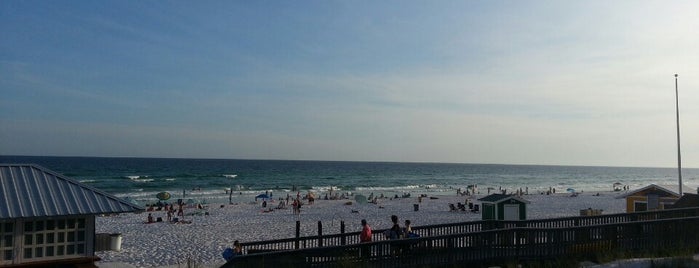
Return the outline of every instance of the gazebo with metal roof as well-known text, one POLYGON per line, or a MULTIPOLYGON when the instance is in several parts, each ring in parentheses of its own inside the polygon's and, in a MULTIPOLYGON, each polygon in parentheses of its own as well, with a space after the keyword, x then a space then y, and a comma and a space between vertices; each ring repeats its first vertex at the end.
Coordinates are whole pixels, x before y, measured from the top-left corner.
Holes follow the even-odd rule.
POLYGON ((90 186, 84 184, 37 165, 29 164, 0 164, 0 266, 25 267, 35 267, 58 266, 63 267, 78 266, 83 267, 92 265, 98 258, 94 255, 95 215, 144 211, 144 208, 90 186))

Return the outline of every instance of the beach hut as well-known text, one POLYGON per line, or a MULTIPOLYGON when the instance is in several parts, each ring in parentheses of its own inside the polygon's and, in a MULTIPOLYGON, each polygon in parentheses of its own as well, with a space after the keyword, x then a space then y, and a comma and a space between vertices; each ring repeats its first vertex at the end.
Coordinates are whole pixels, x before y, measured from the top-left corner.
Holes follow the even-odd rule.
POLYGON ((664 209, 668 206, 678 201, 680 197, 678 188, 678 185, 659 186, 655 184, 651 184, 644 187, 624 194, 617 197, 619 199, 624 198, 626 201, 626 212, 632 212, 643 211, 660 210, 664 209))
POLYGON ((95 215, 142 211, 144 208, 36 165, 26 164, 0 164, 0 266, 25 267, 95 267, 94 262, 100 259, 95 256, 95 215))
POLYGON ((526 220, 526 207, 530 202, 516 195, 498 194, 492 194, 477 200, 482 202, 482 220, 526 220))

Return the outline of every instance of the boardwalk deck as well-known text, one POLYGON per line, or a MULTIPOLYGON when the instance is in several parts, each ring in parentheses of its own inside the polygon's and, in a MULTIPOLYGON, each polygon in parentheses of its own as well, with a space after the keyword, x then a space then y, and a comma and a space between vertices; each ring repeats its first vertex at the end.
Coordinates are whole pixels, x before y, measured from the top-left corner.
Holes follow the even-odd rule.
POLYGON ((245 255, 237 257, 222 267, 356 267, 432 267, 462 265, 487 265, 547 259, 596 259, 603 255, 682 251, 695 252, 699 247, 699 208, 583 217, 510 222, 485 221, 417 227, 413 230, 421 233, 421 237, 401 240, 387 240, 375 235, 376 242, 359 244, 356 238, 358 234, 353 233, 248 243, 244 246, 263 246, 282 251, 245 255), (326 247, 312 247, 321 243, 326 247), (296 245, 306 246, 296 249, 296 245))

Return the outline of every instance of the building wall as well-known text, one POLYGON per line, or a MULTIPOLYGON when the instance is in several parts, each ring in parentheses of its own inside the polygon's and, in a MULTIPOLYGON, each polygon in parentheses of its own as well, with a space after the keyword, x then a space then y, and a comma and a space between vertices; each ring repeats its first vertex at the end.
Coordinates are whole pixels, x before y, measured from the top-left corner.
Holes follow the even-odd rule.
MULTIPOLYGON (((636 212, 635 209, 635 203, 640 202, 648 203, 648 199, 647 196, 629 196, 627 197, 626 198, 626 211, 629 212, 636 212)), ((665 209, 665 206, 670 205, 674 203, 679 199, 675 197, 669 197, 665 196, 667 197, 659 197, 659 209, 665 209)))
POLYGON ((15 236, 15 227, 16 225, 14 221, 2 221, 0 224, 0 265, 12 264, 14 259, 14 252, 15 244, 14 246, 15 236))
POLYGON ((526 204, 522 202, 518 201, 514 199, 511 199, 497 203, 497 219, 500 220, 504 220, 505 216, 504 215, 504 208, 505 204, 517 204, 519 207, 519 219, 521 220, 526 219, 526 204))
POLYGON ((626 211, 629 212, 635 212, 635 202, 647 202, 647 197, 645 196, 629 196, 627 197, 626 198, 626 211))
POLYGON ((0 245, 0 264, 25 264, 35 262, 42 262, 94 256, 95 216, 74 216, 47 218, 19 219, 0 222, 0 234, 2 241, 0 245))
POLYGON ((492 220, 496 219, 495 212, 495 206, 494 204, 486 203, 482 203, 482 219, 485 220, 492 220))

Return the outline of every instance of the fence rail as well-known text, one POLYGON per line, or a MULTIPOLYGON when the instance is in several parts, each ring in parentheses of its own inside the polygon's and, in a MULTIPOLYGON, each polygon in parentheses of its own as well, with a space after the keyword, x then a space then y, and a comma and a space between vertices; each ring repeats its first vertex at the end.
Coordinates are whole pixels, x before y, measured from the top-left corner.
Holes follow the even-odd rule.
MULTIPOLYGON (((311 248, 243 255, 235 258, 222 267, 330 267, 351 266, 374 267, 431 267, 461 265, 486 265, 537 260, 549 260, 558 258, 573 259, 594 259, 600 254, 610 254, 621 252, 628 254, 651 252, 693 251, 699 248, 699 216, 685 217, 674 216, 669 218, 646 220, 639 218, 635 221, 600 224, 592 224, 564 227, 530 227, 525 224, 517 224, 505 229, 494 229, 477 232, 462 232, 458 233, 397 240, 389 240, 316 248, 311 248)), ((661 214, 666 216, 679 214, 661 214)))
MULTIPOLYGON (((430 237, 466 233, 470 233, 502 229, 522 227, 531 228, 564 228, 584 226, 592 226, 617 223, 622 223, 663 219, 670 219, 699 216, 699 207, 695 208, 671 209, 666 210, 626 213, 592 216, 582 216, 546 219, 541 219, 521 221, 502 221, 490 220, 420 226, 414 226, 412 231, 423 237, 430 237)), ((256 253, 286 250, 294 250, 330 246, 338 246, 359 243, 359 232, 344 233, 344 223, 341 223, 341 234, 322 235, 321 225, 319 223, 319 231, 320 235, 299 237, 300 222, 296 222, 297 234, 296 238, 249 242, 241 243, 248 253, 256 253)), ((383 229, 374 230, 371 241, 383 241, 387 240, 383 235, 383 229)))

